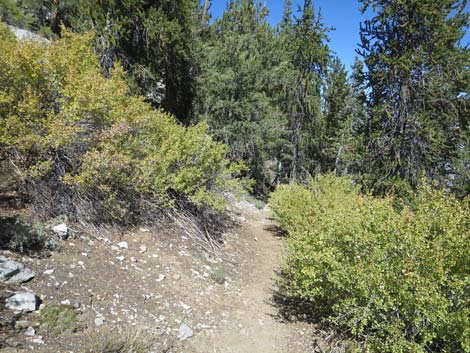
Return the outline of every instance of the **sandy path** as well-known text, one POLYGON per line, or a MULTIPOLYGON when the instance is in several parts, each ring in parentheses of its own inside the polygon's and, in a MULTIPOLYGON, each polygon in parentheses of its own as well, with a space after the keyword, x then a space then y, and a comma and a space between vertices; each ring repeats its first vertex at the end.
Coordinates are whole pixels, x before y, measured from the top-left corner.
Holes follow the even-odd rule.
POLYGON ((302 353, 310 352, 308 341, 305 336, 308 326, 304 323, 285 323, 278 319, 278 310, 272 301, 273 293, 276 289, 277 274, 282 260, 283 248, 283 240, 268 230, 272 224, 268 217, 268 211, 250 213, 248 219, 239 231, 240 237, 257 237, 257 249, 252 274, 243 288, 237 294, 228 294, 221 303, 221 307, 227 311, 225 320, 210 336, 198 337, 192 342, 197 353, 274 353, 281 352, 286 353, 295 352, 302 353))
MULTIPOLYGON (((118 335, 113 340, 119 339, 119 331, 141 326, 156 335, 164 334, 159 342, 165 346, 165 339, 176 341, 171 353, 311 353, 312 327, 304 322, 283 322, 278 315, 279 308, 273 302, 273 295, 276 290, 277 274, 282 261, 284 240, 269 230, 273 228, 267 211, 259 211, 248 203, 239 203, 235 212, 241 224, 226 234, 224 245, 220 250, 220 258, 210 257, 188 239, 171 233, 166 234, 154 229, 149 232, 130 232, 124 235, 129 249, 120 249, 114 245, 122 239, 114 234, 107 235, 111 240, 105 241, 76 238, 70 239, 48 257, 23 259, 38 275, 34 280, 24 285, 43 297, 45 305, 57 305, 65 300, 80 301, 80 309, 76 324, 77 330, 67 330, 61 335, 56 336, 42 326, 36 326, 38 319, 37 313, 26 315, 22 317, 36 327, 36 333, 43 337, 44 344, 33 344, 30 337, 23 334, 23 330, 10 330, 12 347, 2 349, 2 314, 0 309, 0 352, 74 353, 85 352, 91 343, 95 347, 108 338, 106 332, 112 332, 118 335), (208 268, 217 268, 220 264, 227 274, 227 286, 217 284, 209 277, 208 268), (194 336, 184 341, 175 340, 182 321, 194 330, 194 336), (95 322, 98 312, 106 322, 98 329, 95 322), (90 342, 87 333, 96 333, 96 342, 90 342), (53 269, 52 275, 44 275, 45 269, 53 269), (123 258, 117 262, 117 255, 123 258)), ((3 323, 10 325, 11 319, 7 317, 3 323)))

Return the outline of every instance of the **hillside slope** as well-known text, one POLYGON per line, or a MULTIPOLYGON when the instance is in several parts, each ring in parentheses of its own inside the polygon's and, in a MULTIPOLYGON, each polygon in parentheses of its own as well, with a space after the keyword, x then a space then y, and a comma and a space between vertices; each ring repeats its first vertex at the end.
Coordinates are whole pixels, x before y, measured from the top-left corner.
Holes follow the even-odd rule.
POLYGON ((58 250, 43 258, 20 258, 6 251, 0 254, 18 259, 36 272, 36 278, 22 286, 3 288, 3 297, 10 296, 12 291, 29 289, 40 296, 43 302, 43 310, 14 317, 4 307, 1 315, 4 326, 10 328, 3 336, 8 348, 0 349, 0 352, 86 352, 108 339, 115 340, 125 332, 144 331, 147 339, 156 337, 160 350, 172 345, 172 353, 249 352, 310 352, 307 331, 311 330, 306 323, 283 323, 273 302, 273 295, 276 290, 276 275, 282 256, 282 239, 270 231, 271 225, 266 211, 260 211, 244 201, 236 212, 237 224, 224 235, 222 247, 213 253, 203 250, 188 238, 169 230, 143 228, 121 234, 114 234, 109 230, 65 240, 58 250), (58 334, 44 324, 44 308, 54 306, 72 307, 77 314, 75 321, 58 334), (193 336, 185 341, 177 339, 181 324, 187 325, 193 332, 193 336), (24 335, 27 326, 35 328, 35 336, 24 335), (213 273, 217 273, 226 281, 222 284, 216 283, 213 273), (14 330, 15 321, 22 324, 14 330), (127 242, 127 249, 118 245, 127 242), (35 343, 38 337, 45 343, 35 343))

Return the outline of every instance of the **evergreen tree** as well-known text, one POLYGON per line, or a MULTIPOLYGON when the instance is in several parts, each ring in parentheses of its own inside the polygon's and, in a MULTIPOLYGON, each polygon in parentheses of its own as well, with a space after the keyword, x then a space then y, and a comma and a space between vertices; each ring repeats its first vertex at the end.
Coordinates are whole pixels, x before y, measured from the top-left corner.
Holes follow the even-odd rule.
POLYGON ((291 28, 292 26, 292 0, 285 0, 284 2, 283 19, 282 17, 281 27, 283 30, 287 28, 291 28))
POLYGON ((322 172, 333 172, 339 175, 349 174, 359 178, 363 167, 362 163, 365 149, 366 133, 366 128, 368 121, 362 62, 356 58, 350 78, 339 58, 333 57, 330 63, 326 78, 326 85, 324 89, 324 111, 325 127, 322 172))
POLYGON ((61 25, 76 32, 95 31, 95 47, 100 55, 103 69, 109 73, 116 61, 120 61, 129 73, 136 93, 144 95, 152 104, 174 114, 181 122, 189 123, 192 116, 192 102, 194 95, 194 71, 195 66, 194 47, 197 40, 196 28, 201 10, 198 0, 162 0, 158 1, 144 0, 105 0, 101 1, 85 0, 22 0, 17 4, 25 13, 31 15, 36 19, 31 27, 50 36, 60 36, 61 25))
POLYGON ((372 116, 369 127, 370 140, 369 145, 370 160, 366 161, 370 166, 369 181, 378 191, 386 189, 392 184, 399 184, 403 181, 414 188, 423 173, 430 177, 444 176, 453 173, 462 146, 459 133, 466 111, 459 98, 461 91, 468 92, 468 87, 462 87, 462 78, 468 76, 469 51, 461 46, 461 41, 468 25, 469 15, 464 12, 465 0, 424 0, 416 1, 362 0, 364 12, 371 6, 376 15, 361 25, 361 54, 364 58, 367 69, 366 78, 370 92, 369 103, 372 109, 372 116))
POLYGON ((299 10, 300 16, 290 23, 288 19, 290 12, 290 1, 286 1, 284 20, 281 27, 281 37, 284 42, 283 48, 288 61, 284 71, 285 79, 285 86, 283 111, 290 118, 289 125, 292 148, 290 160, 287 160, 289 178, 291 182, 302 179, 309 175, 320 171, 323 160, 322 152, 324 143, 323 139, 324 127, 321 106, 321 98, 322 84, 330 52, 326 43, 328 30, 322 23, 321 15, 316 13, 311 0, 305 0, 299 10))
POLYGON ((267 22, 267 8, 250 0, 237 0, 229 3, 223 17, 215 21, 211 28, 203 50, 205 54, 201 64, 201 72, 198 82, 198 96, 196 110, 200 119, 207 122, 216 136, 230 146, 229 158, 245 160, 250 168, 250 174, 257 182, 256 189, 257 193, 264 193, 275 177, 271 171, 275 162, 272 157, 274 148, 281 143, 284 118, 274 102, 272 89, 275 84, 272 77, 278 60, 273 30, 267 22))
POLYGON ((192 101, 194 93, 193 60, 193 42, 195 38, 195 27, 198 9, 197 1, 191 0, 164 0, 156 2, 150 1, 131 0, 124 2, 115 2, 110 0, 101 3, 98 9, 93 9, 92 16, 95 29, 98 33, 98 43, 104 43, 102 48, 103 58, 109 57, 113 62, 117 58, 123 62, 126 68, 130 70, 140 92, 146 96, 154 105, 159 106, 172 113, 182 122, 188 123, 191 118, 192 101))
POLYGON ((26 13, 22 8, 18 1, 14 0, 0 0, 0 20, 9 24, 10 25, 18 26, 24 28, 29 28, 31 24, 35 21, 34 17, 26 13))
POLYGON ((345 124, 348 119, 347 99, 351 92, 345 67, 337 57, 331 60, 329 69, 326 76, 325 101, 325 113, 324 111, 326 150, 322 152, 325 156, 322 171, 330 171, 337 170, 340 159, 345 147, 343 143, 345 124))
POLYGON ((348 121, 344 122, 347 127, 346 140, 343 151, 341 161, 342 167, 339 174, 347 173, 355 176, 356 179, 360 179, 362 174, 368 170, 364 162, 366 161, 367 147, 369 140, 369 133, 370 113, 367 105, 366 84, 363 63, 357 56, 352 67, 352 72, 349 81, 350 90, 346 99, 346 109, 348 113, 348 121))

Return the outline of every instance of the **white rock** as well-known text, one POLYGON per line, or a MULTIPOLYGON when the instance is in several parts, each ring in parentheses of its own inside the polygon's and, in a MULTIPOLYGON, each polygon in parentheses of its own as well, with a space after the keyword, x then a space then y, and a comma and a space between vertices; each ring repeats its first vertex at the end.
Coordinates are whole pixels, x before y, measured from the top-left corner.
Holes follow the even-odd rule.
POLYGON ((139 231, 141 232, 143 232, 146 233, 151 231, 147 228, 140 228, 139 231))
POLYGON ((18 311, 23 311, 28 312, 37 310, 39 303, 38 299, 34 293, 26 292, 20 292, 6 299, 6 307, 11 310, 18 311))
POLYGON ((182 302, 180 302, 180 304, 183 308, 185 310, 189 310, 191 307, 188 305, 182 302))
POLYGON ((39 42, 44 43, 49 43, 51 42, 47 39, 32 32, 22 29, 9 25, 8 26, 8 27, 18 40, 27 41, 39 42))
POLYGON ((126 258, 123 256, 119 256, 115 258, 119 261, 122 261, 126 258))
POLYGON ((139 253, 145 253, 147 251, 147 247, 145 245, 142 245, 141 247, 140 245, 140 249, 139 253))
POLYGON ((94 321, 95 325, 98 327, 99 327, 103 325, 105 320, 104 317, 101 316, 97 316, 94 321))
POLYGON ((166 277, 164 274, 160 274, 158 278, 157 277, 156 281, 159 282, 163 281, 166 277))
POLYGON ((29 327, 29 322, 26 320, 16 320, 14 324, 15 329, 25 329, 29 327))
POLYGON ((64 305, 70 305, 71 304, 70 300, 66 299, 68 300, 65 300, 61 301, 61 304, 64 305))
POLYGON ((26 267, 20 262, 14 261, 0 255, 0 281, 13 284, 17 284, 28 281, 34 277, 35 273, 30 269, 26 267))
POLYGON ((121 242, 117 244, 120 248, 124 249, 128 249, 128 243, 126 242, 121 242))
POLYGON ((39 336, 31 341, 34 343, 39 344, 44 344, 44 339, 43 341, 42 336, 39 336))
POLYGON ((66 224, 64 222, 53 227, 52 230, 63 239, 67 239, 68 235, 68 228, 66 224))
POLYGON ((193 332, 191 328, 187 325, 184 323, 180 324, 179 333, 177 337, 180 340, 185 340, 190 338, 193 336, 193 332))
POLYGON ((43 273, 43 275, 52 275, 54 273, 54 269, 47 269, 49 270, 45 270, 43 273))
POLYGON ((25 330, 24 334, 28 336, 35 336, 36 333, 34 328, 33 327, 29 327, 25 330))

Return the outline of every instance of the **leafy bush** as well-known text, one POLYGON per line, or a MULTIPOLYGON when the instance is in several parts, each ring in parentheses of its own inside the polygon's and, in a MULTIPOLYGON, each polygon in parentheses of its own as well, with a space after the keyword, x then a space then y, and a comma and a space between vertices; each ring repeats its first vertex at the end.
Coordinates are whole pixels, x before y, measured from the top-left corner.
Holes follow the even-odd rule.
POLYGON ((149 203, 159 209, 168 206, 176 194, 198 205, 206 205, 221 210, 225 206, 219 191, 231 185, 230 175, 240 171, 241 165, 229 165, 225 158, 226 147, 209 138, 206 124, 183 128, 170 115, 154 110, 140 97, 131 95, 123 69, 117 64, 109 78, 102 75, 98 60, 89 47, 90 36, 80 36, 64 31, 63 38, 50 44, 16 41, 6 27, 0 24, 0 39, 2 46, 0 57, 0 153, 9 156, 17 168, 21 178, 28 184, 30 197, 47 210, 55 210, 52 215, 67 213, 82 217, 93 211, 95 216, 124 221, 130 219, 149 203), (56 209, 58 204, 67 209, 56 209), (85 201, 86 207, 80 207, 85 201))
POLYGON ((39 251, 46 248, 54 248, 54 240, 48 233, 45 226, 41 223, 35 221, 35 222, 30 223, 15 217, 0 217, 0 246, 6 248, 23 253, 26 252, 39 251))
POLYGON ((285 287, 288 294, 311 302, 325 309, 325 319, 339 328, 346 328, 359 339, 363 339, 364 352, 470 352, 470 210, 468 202, 461 202, 442 192, 425 185, 419 190, 413 210, 406 206, 397 207, 397 200, 391 197, 379 198, 360 194, 358 189, 345 179, 328 175, 319 177, 305 187, 299 185, 281 186, 272 195, 270 204, 278 221, 290 234, 288 255, 285 266, 286 281, 285 287))

